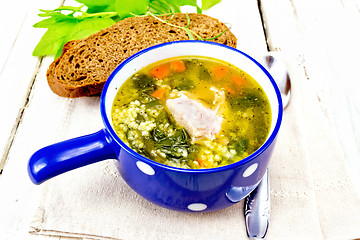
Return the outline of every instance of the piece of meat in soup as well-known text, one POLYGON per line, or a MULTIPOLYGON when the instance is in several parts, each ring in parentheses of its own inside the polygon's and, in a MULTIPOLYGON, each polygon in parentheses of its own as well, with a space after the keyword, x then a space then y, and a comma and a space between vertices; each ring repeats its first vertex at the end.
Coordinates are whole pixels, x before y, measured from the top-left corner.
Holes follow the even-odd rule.
POLYGON ((178 124, 186 129, 193 139, 193 140, 197 140, 204 137, 209 138, 210 140, 214 139, 216 134, 220 132, 221 128, 222 121, 222 117, 218 116, 215 111, 207 108, 200 103, 187 97, 185 94, 181 96, 173 99, 169 99, 166 101, 166 105, 171 113, 178 124))

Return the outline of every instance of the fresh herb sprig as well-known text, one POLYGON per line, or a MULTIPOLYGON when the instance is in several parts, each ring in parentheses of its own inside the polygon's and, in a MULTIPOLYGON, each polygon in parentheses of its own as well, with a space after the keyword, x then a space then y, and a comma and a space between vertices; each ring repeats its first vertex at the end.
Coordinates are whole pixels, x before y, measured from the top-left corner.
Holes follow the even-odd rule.
POLYGON ((187 21, 187 25, 185 27, 181 26, 175 25, 169 22, 171 19, 171 18, 168 20, 164 20, 156 16, 150 12, 148 12, 148 14, 155 18, 163 23, 164 23, 173 27, 179 28, 185 31, 187 34, 190 40, 195 40, 195 36, 198 40, 206 41, 216 39, 226 32, 226 29, 216 36, 211 38, 203 38, 195 32, 189 29, 190 23, 190 18, 188 14, 186 14, 187 21))
MULTIPOLYGON (((53 10, 41 10, 40 17, 44 17, 47 19, 40 21, 33 26, 36 28, 47 28, 47 30, 33 51, 33 56, 55 55, 55 58, 61 55, 63 45, 70 40, 82 39, 102 29, 106 28, 123 19, 136 15, 146 15, 150 14, 153 16, 167 14, 172 14, 181 12, 180 7, 188 5, 196 8, 196 11, 199 13, 210 8, 222 0, 201 0, 201 7, 198 5, 196 0, 106 0, 75 0, 82 5, 76 7, 70 6, 62 6, 53 10)), ((195 34, 185 27, 184 30, 188 34, 190 39, 194 39, 195 34)), ((195 36, 199 39, 202 40, 199 36, 195 36)))

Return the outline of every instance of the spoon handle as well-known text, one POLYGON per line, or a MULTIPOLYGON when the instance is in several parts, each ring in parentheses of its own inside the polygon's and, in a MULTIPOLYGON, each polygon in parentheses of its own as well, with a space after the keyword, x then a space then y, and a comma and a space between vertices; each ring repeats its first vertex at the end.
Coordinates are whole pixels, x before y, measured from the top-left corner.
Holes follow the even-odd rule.
POLYGON ((266 172, 260 183, 254 191, 246 198, 245 203, 245 219, 247 234, 250 239, 264 239, 266 235, 268 229, 270 218, 270 197, 269 174, 269 168, 266 172))

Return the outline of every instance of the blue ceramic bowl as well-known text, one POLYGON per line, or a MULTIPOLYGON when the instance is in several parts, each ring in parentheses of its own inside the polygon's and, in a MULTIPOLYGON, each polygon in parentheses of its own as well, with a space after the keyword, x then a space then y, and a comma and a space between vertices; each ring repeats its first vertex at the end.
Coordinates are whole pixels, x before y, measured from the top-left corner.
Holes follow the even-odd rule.
POLYGON ((280 93, 275 82, 269 73, 256 61, 245 53, 230 47, 212 42, 196 41, 180 41, 157 45, 144 50, 137 53, 120 64, 110 76, 103 89, 100 105, 104 125, 104 129, 92 134, 69 140, 45 147, 37 151, 30 159, 28 166, 29 175, 34 184, 39 184, 55 176, 74 169, 93 163, 107 159, 116 159, 117 167, 122 177, 133 190, 148 200, 160 206, 174 210, 192 212, 207 212, 226 208, 240 201, 245 197, 258 185, 265 173, 273 150, 282 119, 282 103, 280 93), (245 71, 258 81, 268 96, 272 111, 272 123, 270 133, 266 141, 258 150, 248 157, 238 162, 218 168, 197 170, 176 168, 157 163, 137 153, 124 144, 114 131, 111 121, 111 109, 114 98, 119 88, 125 80, 142 68, 152 63, 166 58, 189 55, 210 57, 219 59, 230 63, 245 71))

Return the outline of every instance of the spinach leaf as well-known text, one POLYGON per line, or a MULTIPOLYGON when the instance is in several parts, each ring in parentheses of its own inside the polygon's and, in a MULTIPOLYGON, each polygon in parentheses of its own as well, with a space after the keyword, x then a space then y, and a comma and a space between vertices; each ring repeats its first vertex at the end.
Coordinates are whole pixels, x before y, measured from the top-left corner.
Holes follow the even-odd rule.
POLYGON ((180 91, 185 90, 189 90, 194 88, 195 87, 194 82, 190 79, 183 79, 175 88, 180 91))
POLYGON ((197 4, 197 0, 150 0, 149 6, 149 10, 153 13, 161 14, 172 13, 177 13, 181 12, 180 6, 185 6, 185 5, 197 7, 198 13, 202 13, 200 8, 197 4))
POLYGON ((163 109, 163 107, 161 103, 158 99, 155 98, 150 95, 149 94, 148 90, 144 89, 142 93, 141 91, 141 95, 138 99, 140 102, 144 104, 146 109, 155 108, 159 109, 163 109))
POLYGON ((84 38, 95 32, 99 31, 104 28, 109 27, 116 22, 110 18, 86 18, 82 19, 73 17, 72 14, 66 15, 59 12, 50 12, 43 10, 45 12, 42 14, 38 14, 41 16, 50 16, 50 18, 41 21, 34 25, 34 27, 39 28, 48 28, 48 29, 39 42, 35 48, 32 55, 35 56, 51 55, 55 55, 55 59, 56 58, 61 55, 62 46, 67 42, 71 40, 84 38))
POLYGON ((199 70, 199 78, 202 80, 207 80, 211 79, 211 76, 208 70, 209 69, 203 68, 205 67, 200 67, 199 70))
POLYGON ((120 17, 120 18, 124 18, 129 17, 134 15, 132 14, 139 15, 143 15, 147 10, 149 4, 149 0, 116 0, 115 5, 116 12, 117 12, 120 17))
POLYGON ((156 147, 162 152, 166 154, 167 158, 172 159, 180 159, 185 158, 188 156, 191 145, 190 142, 190 137, 186 130, 184 129, 180 129, 176 131, 176 133, 172 136, 171 136, 159 139, 156 141, 154 135, 153 136, 153 137, 156 142, 155 143, 156 147))
POLYGON ((163 124, 170 123, 170 119, 168 114, 165 110, 161 112, 160 113, 157 117, 156 120, 156 124, 158 125, 163 124))
POLYGON ((144 116, 142 114, 138 113, 135 119, 136 122, 140 124, 140 123, 145 121, 146 120, 144 116))
POLYGON ((75 0, 78 2, 83 4, 87 6, 88 8, 86 12, 88 13, 105 12, 112 12, 116 11, 115 8, 115 4, 116 0, 101 0, 103 1, 95 0, 75 0))
POLYGON ((72 19, 72 16, 69 16, 62 14, 59 13, 57 16, 53 16, 51 17, 38 22, 33 25, 34 28, 49 28, 51 27, 58 22, 59 22, 63 20, 72 19))
POLYGON ((61 22, 48 28, 48 29, 41 39, 37 46, 35 48, 33 52, 33 56, 50 55, 56 54, 59 48, 63 43, 69 31, 75 27, 77 23, 78 23, 76 19, 75 19, 71 21, 61 22))
POLYGON ((167 0, 168 3, 177 4, 175 5, 182 6, 186 5, 198 7, 197 2, 196 0, 167 0))
POLYGON ((80 39, 90 35, 95 32, 99 31, 115 23, 115 21, 110 18, 86 18, 84 19, 79 21, 76 25, 74 29, 72 29, 72 32, 67 35, 68 37, 67 41, 69 41, 75 39, 80 39))
POLYGON ((143 74, 136 74, 132 76, 133 83, 135 88, 142 90, 150 89, 154 90, 155 84, 155 79, 147 75, 143 74))
MULTIPOLYGON (((109 26, 122 19, 136 15, 150 15, 156 17, 152 14, 158 15, 172 13, 181 12, 180 6, 190 5, 196 7, 198 13, 208 9, 221 1, 219 0, 202 0, 202 8, 199 7, 196 0, 101 0, 75 0, 83 5, 75 7, 71 6, 62 6, 53 10, 41 10, 40 17, 47 17, 47 19, 40 21, 33 26, 36 28, 48 28, 48 30, 43 36, 33 51, 33 56, 51 55, 56 54, 55 57, 59 56, 62 51, 63 44, 70 40, 85 38, 94 33, 109 26), (63 25, 72 26, 65 30, 63 25), (82 22, 86 19, 90 21, 82 22), (71 13, 66 14, 63 11, 71 13), (84 6, 86 10, 82 10, 84 6)), ((193 32, 186 28, 183 28, 193 40, 194 39, 193 32)), ((206 40, 198 36, 196 37, 201 40, 206 40)))
POLYGON ((138 100, 146 106, 146 108, 151 108, 158 107, 162 108, 162 106, 158 99, 155 98, 148 94, 154 91, 152 90, 154 89, 148 88, 147 89, 143 89, 140 91, 140 95, 138 99, 138 100))
POLYGON ((202 4, 201 9, 203 10, 207 10, 209 9, 220 2, 222 0, 202 0, 202 4))
POLYGON ((159 106, 157 107, 161 107, 162 106, 160 102, 156 99, 154 98, 155 99, 146 103, 145 104, 146 108, 153 108, 159 106))
POLYGON ((178 144, 187 144, 189 143, 191 139, 190 136, 187 131, 183 128, 181 129, 176 131, 176 132, 173 137, 178 144))
POLYGON ((166 135, 157 127, 153 129, 151 133, 151 135, 154 141, 157 142, 158 142, 166 138, 166 135))
POLYGON ((239 141, 238 141, 234 144, 234 148, 239 155, 243 154, 244 152, 247 148, 248 144, 248 140, 242 137, 241 137, 239 141))

